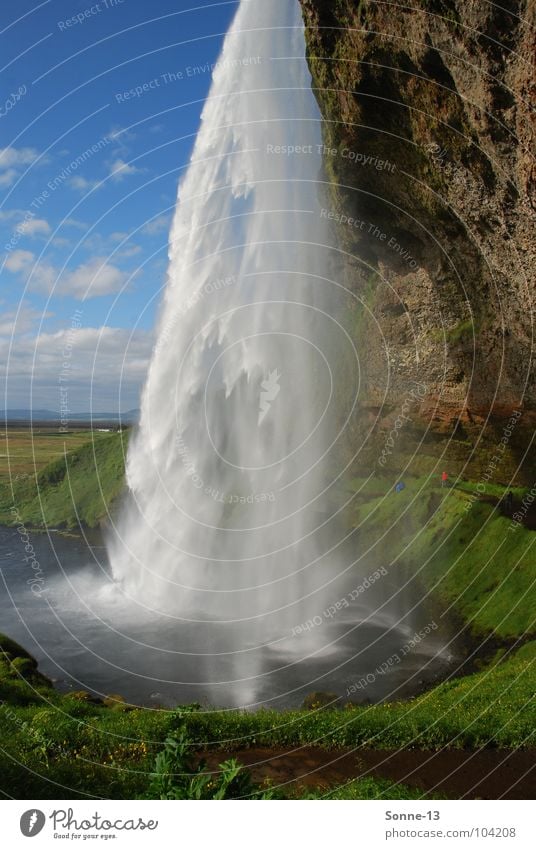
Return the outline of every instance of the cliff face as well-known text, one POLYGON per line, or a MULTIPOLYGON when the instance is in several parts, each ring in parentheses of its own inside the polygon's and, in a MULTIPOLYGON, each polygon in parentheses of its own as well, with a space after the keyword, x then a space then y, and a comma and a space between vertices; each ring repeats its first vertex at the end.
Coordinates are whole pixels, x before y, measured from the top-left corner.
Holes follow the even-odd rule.
POLYGON ((301 0, 313 86, 324 118, 325 160, 329 180, 332 220, 343 214, 356 222, 336 224, 340 245, 347 253, 343 269, 344 282, 363 302, 356 309, 356 335, 366 379, 360 407, 374 416, 376 433, 384 433, 417 383, 425 395, 411 414, 411 427, 446 438, 448 443, 458 440, 460 463, 485 429, 484 442, 493 448, 513 410, 524 410, 508 443, 509 463, 499 477, 509 478, 522 457, 534 419, 536 388, 534 360, 534 276, 536 185, 534 112, 530 108, 535 92, 536 3, 532 0, 504 0, 501 7, 479 0, 416 0, 403 4, 364 0, 301 0))

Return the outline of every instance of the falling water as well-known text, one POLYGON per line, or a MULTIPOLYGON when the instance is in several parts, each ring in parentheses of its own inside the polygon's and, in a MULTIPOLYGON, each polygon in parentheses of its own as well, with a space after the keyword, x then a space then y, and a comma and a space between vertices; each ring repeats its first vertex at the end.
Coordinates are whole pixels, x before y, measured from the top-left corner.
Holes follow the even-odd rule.
POLYGON ((279 640, 321 607, 323 599, 310 600, 316 586, 326 582, 312 562, 320 556, 317 527, 324 510, 325 454, 333 379, 321 342, 332 320, 326 313, 326 239, 319 202, 321 171, 319 116, 304 55, 304 35, 297 1, 241 3, 218 60, 188 171, 182 181, 170 239, 169 274, 154 352, 143 396, 140 426, 129 452, 127 470, 130 498, 111 549, 114 575, 135 599, 180 617, 238 624, 251 647, 279 640))
POLYGON ((209 685, 227 680, 234 704, 246 704, 267 691, 265 678, 283 667, 334 651, 328 630, 300 626, 318 621, 333 594, 332 584, 342 568, 330 529, 327 490, 335 475, 333 455, 341 422, 354 403, 356 387, 346 386, 344 403, 332 339, 345 335, 335 318, 336 285, 330 281, 327 221, 322 209, 323 181, 320 119, 305 58, 303 29, 298 0, 242 0, 217 64, 188 171, 182 180, 170 240, 168 277, 155 347, 143 395, 140 425, 130 444, 127 467, 129 496, 110 546, 113 573, 127 598, 148 612, 194 626, 200 676, 209 685))

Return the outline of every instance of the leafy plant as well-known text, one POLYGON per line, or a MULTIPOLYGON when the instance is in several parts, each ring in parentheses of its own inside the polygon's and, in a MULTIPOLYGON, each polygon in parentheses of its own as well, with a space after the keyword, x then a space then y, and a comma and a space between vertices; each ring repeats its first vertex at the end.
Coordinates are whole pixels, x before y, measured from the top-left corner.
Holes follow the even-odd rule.
POLYGON ((217 774, 206 772, 206 762, 195 758, 191 740, 183 726, 174 737, 169 736, 165 741, 163 749, 157 756, 147 798, 190 800, 224 800, 249 798, 264 799, 272 798, 271 791, 261 788, 253 782, 250 772, 242 767, 234 758, 221 763, 217 774))

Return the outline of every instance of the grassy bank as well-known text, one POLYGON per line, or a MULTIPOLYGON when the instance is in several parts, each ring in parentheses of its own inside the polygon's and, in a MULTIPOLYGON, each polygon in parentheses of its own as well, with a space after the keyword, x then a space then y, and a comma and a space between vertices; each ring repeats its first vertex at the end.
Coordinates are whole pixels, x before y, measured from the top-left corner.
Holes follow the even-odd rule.
MULTIPOLYGON (((441 489, 436 480, 424 477, 405 480, 406 489, 396 494, 390 481, 378 479, 367 482, 354 479, 349 495, 354 493, 354 502, 348 517, 359 559, 371 568, 378 563, 387 564, 391 573, 399 570, 403 578, 420 580, 424 587, 468 624, 475 635, 491 635, 502 640, 533 635, 536 631, 536 532, 502 514, 500 502, 506 491, 504 487, 494 486, 479 494, 474 483, 462 482, 451 488, 441 489)), ((514 488, 514 513, 519 507, 527 491, 514 488)))
POLYGON ((8 479, 0 481, 0 524, 13 524, 20 520, 28 527, 43 527, 69 529, 76 528, 80 523, 93 528, 105 517, 124 487, 124 467, 129 431, 113 434, 87 433, 83 444, 71 451, 64 450, 58 458, 44 466, 37 474, 24 476, 10 483, 8 479))

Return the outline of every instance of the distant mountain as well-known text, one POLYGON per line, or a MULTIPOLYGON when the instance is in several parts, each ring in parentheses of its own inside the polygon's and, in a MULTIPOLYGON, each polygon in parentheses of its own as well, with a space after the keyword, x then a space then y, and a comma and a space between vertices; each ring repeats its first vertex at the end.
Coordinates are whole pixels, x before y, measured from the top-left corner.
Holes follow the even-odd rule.
MULTIPOLYGON (((121 422, 125 424, 134 424, 138 422, 140 412, 138 408, 120 413, 116 412, 91 412, 69 413, 69 422, 92 422, 96 423, 103 422, 121 422)), ((0 420, 9 422, 18 421, 58 422, 60 417, 58 412, 45 409, 9 409, 0 414, 0 420)))

